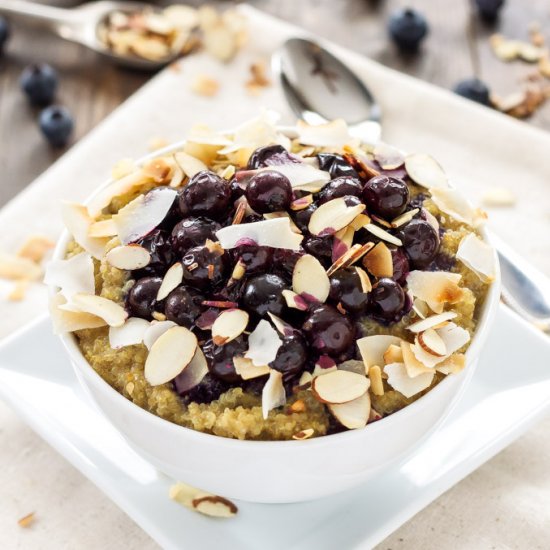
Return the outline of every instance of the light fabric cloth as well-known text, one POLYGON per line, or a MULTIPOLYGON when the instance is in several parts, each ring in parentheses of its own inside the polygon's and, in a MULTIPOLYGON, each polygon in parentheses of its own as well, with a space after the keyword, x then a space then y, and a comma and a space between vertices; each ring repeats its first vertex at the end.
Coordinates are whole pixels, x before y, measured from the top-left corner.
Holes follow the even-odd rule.
MULTIPOLYGON (((147 152, 147 144, 154 136, 170 141, 182 139, 193 125, 200 123, 219 129, 231 128, 267 107, 282 112, 284 124, 294 120, 277 86, 269 87, 257 97, 247 95, 244 88, 250 63, 260 58, 267 59, 275 48, 296 30, 290 26, 244 6, 253 38, 232 64, 223 65, 203 54, 193 55, 155 77, 0 212, 1 250, 12 253, 31 232, 57 237, 61 229, 59 204, 62 199, 81 201, 109 176, 110 167, 123 157, 137 158, 147 152), (191 82, 197 74, 207 74, 221 81, 221 91, 215 99, 198 96, 190 91, 191 82)), ((550 275, 550 162, 550 135, 380 65, 347 50, 333 49, 365 79, 383 109, 383 139, 408 151, 429 152, 438 159, 457 186, 475 202, 488 187, 505 187, 517 193, 518 201, 514 208, 490 211, 490 227, 534 264, 550 275)), ((126 547, 151 548, 156 545, 104 496, 0 404, 0 510, 0 548, 126 547), (15 524, 18 518, 35 509, 38 520, 33 528, 24 531, 15 524)), ((550 453, 550 418, 426 509, 389 539, 381 548, 544 548, 550 538, 550 472, 543 466, 550 453)), ((0 337, 11 333, 46 307, 45 289, 37 284, 22 303, 1 302, 0 337)), ((0 280, 0 295, 7 293, 12 286, 0 280)))

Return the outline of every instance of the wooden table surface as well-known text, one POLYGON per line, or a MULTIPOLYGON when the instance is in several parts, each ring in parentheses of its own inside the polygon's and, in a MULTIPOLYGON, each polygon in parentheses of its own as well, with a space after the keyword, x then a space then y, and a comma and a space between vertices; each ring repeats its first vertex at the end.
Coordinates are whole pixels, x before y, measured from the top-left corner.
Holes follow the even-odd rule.
MULTIPOLYGON (((547 0, 507 0, 499 22, 495 27, 487 27, 473 14, 468 0, 412 0, 408 2, 425 14, 430 24, 431 32, 418 56, 406 58, 399 55, 387 38, 386 25, 388 14, 404 2, 396 0, 251 0, 253 5, 360 52, 386 65, 449 89, 460 79, 476 75, 485 80, 494 91, 504 95, 518 89, 522 80, 533 68, 521 62, 505 64, 495 58, 489 48, 488 37, 497 30, 508 36, 527 39, 529 23, 539 21, 550 41, 550 7, 547 0)), ((29 106, 18 85, 19 76, 26 65, 35 62, 48 62, 59 70, 61 79, 58 100, 74 113, 76 129, 72 144, 77 141, 144 83, 150 75, 114 67, 103 62, 93 53, 80 46, 56 38, 50 35, 18 26, 13 28, 13 36, 6 53, 0 60, 0 206, 8 201, 65 152, 50 148, 40 135, 36 120, 38 111, 29 106)), ((550 101, 527 122, 550 130, 550 101)), ((227 6, 230 2, 215 1, 210 3, 227 6)))

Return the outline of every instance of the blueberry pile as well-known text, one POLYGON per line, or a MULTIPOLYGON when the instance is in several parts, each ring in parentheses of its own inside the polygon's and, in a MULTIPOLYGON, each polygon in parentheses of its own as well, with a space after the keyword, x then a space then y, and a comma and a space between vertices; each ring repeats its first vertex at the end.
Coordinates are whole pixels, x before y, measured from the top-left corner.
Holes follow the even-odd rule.
MULTIPOLYGON (((239 385, 254 391, 262 387, 257 380, 244 382, 236 372, 232 358, 247 351, 247 338, 243 334, 221 347, 213 342, 209 330, 213 321, 224 308, 241 308, 250 314, 249 331, 271 313, 284 321, 288 327, 276 357, 268 366, 281 372, 287 388, 292 388, 304 370, 312 371, 319 357, 327 357, 335 363, 356 358, 355 339, 361 336, 363 322, 369 318, 386 325, 398 322, 412 307, 404 286, 406 277, 410 269, 432 269, 440 244, 439 234, 425 218, 422 208, 404 225, 387 231, 402 241, 402 248, 385 243, 391 252, 393 277, 371 277, 372 291, 364 292, 360 275, 353 266, 338 269, 330 276, 330 293, 326 303, 322 304, 303 295, 306 306, 303 310, 288 306, 282 291, 292 289, 292 274, 297 261, 305 252, 315 256, 327 270, 334 262, 333 235, 320 236, 309 234, 308 224, 313 212, 327 201, 343 197, 348 205, 365 204, 368 216, 390 221, 421 204, 418 198, 412 203, 408 183, 402 179, 382 173, 372 177, 354 167, 353 159, 334 154, 318 154, 319 165, 333 177, 319 192, 313 193, 311 204, 300 210, 292 209, 291 203, 307 194, 303 191, 294 191, 287 177, 275 169, 279 165, 297 161, 281 145, 258 148, 251 157, 248 166, 228 181, 209 171, 199 172, 181 189, 172 209, 161 224, 137 243, 150 252, 152 261, 143 269, 131 273, 136 282, 126 296, 126 307, 130 315, 150 320, 165 318, 194 331, 197 335, 208 363, 209 373, 197 387, 181 396, 188 401, 209 402, 232 386, 239 385), (218 230, 233 223, 238 204, 245 200, 250 207, 241 222, 245 224, 263 219, 261 214, 286 211, 303 233, 302 249, 298 251, 266 247, 249 240, 230 250, 212 246, 218 230), (178 260, 183 268, 183 282, 161 301, 156 299, 164 274, 178 260), (246 186, 238 185, 245 174, 246 186)), ((381 240, 361 227, 355 234, 354 243, 377 243, 381 240)), ((173 385, 178 392, 177 377, 173 385)))

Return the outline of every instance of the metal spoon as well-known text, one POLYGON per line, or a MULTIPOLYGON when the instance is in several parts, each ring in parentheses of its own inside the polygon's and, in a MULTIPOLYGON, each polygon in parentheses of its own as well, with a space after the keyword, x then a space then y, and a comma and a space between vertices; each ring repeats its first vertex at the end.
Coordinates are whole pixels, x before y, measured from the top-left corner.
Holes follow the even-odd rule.
MULTIPOLYGON (((366 86, 347 66, 318 44, 304 39, 294 38, 287 41, 274 56, 273 65, 279 76, 287 101, 295 114, 310 124, 320 123, 337 118, 343 118, 348 123, 351 133, 369 143, 374 143, 379 139, 381 132, 381 109, 366 86)), ((550 333, 550 279, 530 265, 496 236, 491 235, 491 240, 498 252, 502 279, 502 297, 519 314, 545 331, 550 333)))
POLYGON ((128 2, 103 0, 89 3, 71 9, 59 8, 22 0, 0 0, 0 14, 4 14, 17 21, 45 28, 63 38, 83 45, 97 52, 117 64, 136 69, 152 71, 160 68, 173 60, 178 55, 176 53, 160 60, 151 60, 129 55, 121 55, 114 52, 99 39, 98 28, 114 10, 126 13, 137 12, 145 10, 161 11, 143 2, 128 2))

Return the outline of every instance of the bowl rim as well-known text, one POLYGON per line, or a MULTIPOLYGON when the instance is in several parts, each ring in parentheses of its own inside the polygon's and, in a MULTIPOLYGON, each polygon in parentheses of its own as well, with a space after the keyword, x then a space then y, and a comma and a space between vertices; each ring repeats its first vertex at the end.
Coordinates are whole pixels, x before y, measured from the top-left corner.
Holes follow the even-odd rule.
MULTIPOLYGON (((334 442, 369 436, 396 423, 407 414, 413 416, 415 411, 428 406, 428 401, 435 399, 449 385, 464 378, 452 397, 453 401, 460 395, 460 388, 473 373, 475 361, 492 325, 500 298, 501 276, 497 253, 493 247, 495 262, 495 277, 490 286, 486 295, 474 334, 465 353, 467 364, 466 368, 458 374, 448 375, 434 388, 409 405, 363 428, 326 435, 300 441, 301 444, 313 448, 326 445, 329 441, 334 442)), ((254 450, 272 448, 280 451, 297 444, 295 440, 242 440, 206 433, 171 422, 141 407, 125 397, 103 379, 94 369, 82 354, 73 333, 63 333, 58 336, 72 361, 82 372, 82 376, 89 375, 102 385, 122 407, 129 407, 128 412, 138 416, 162 429, 171 431, 177 437, 184 434, 194 440, 219 444, 229 448, 237 448, 242 449, 246 446, 254 450)), ((142 156, 133 163, 139 167, 150 160, 182 149, 188 140, 184 139, 142 156)), ((63 259, 70 239, 69 231, 65 227, 58 240, 52 256, 52 260, 63 259)), ((111 177, 95 189, 82 204, 87 205, 97 194, 117 180, 111 177)), ((277 126, 278 130, 288 137, 296 137, 297 133, 294 126, 277 126)), ((485 242, 491 244, 489 233, 484 225, 478 229, 485 242)), ((50 298, 58 291, 57 287, 49 285, 49 294, 50 298)), ((450 408, 435 422, 434 426, 442 422, 450 408)), ((231 131, 221 131, 222 135, 231 131)))

